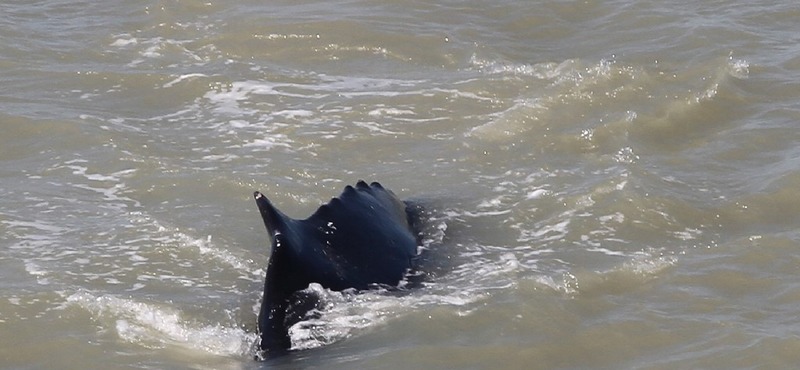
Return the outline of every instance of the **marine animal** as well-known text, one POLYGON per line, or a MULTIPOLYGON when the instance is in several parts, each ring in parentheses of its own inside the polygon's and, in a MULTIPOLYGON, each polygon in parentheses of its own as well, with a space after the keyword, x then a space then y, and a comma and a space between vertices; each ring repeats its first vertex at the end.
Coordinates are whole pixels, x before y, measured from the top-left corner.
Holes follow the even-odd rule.
POLYGON ((254 197, 272 242, 258 322, 262 358, 284 354, 291 346, 288 329, 316 306, 300 292, 315 282, 325 288, 336 291, 348 289, 365 290, 375 286, 396 287, 414 267, 420 245, 420 206, 409 202, 403 202, 394 193, 375 182, 368 184, 359 180, 355 187, 347 185, 340 196, 323 205, 309 217, 302 220, 294 219, 282 213, 260 192, 255 192, 254 197))

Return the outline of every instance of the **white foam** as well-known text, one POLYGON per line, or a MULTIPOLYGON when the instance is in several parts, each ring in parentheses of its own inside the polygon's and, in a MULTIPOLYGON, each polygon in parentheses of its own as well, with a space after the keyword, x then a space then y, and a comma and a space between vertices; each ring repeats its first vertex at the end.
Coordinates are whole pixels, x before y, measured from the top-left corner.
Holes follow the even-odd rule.
POLYGON ((551 195, 552 193, 551 191, 544 189, 541 188, 528 192, 525 199, 528 200, 543 198, 543 197, 551 195))
POLYGON ((206 161, 217 162, 229 162, 234 160, 240 158, 240 157, 234 154, 226 153, 228 154, 216 155, 208 155, 203 157, 202 159, 206 161))
POLYGON ((159 52, 162 48, 162 45, 158 44, 159 43, 155 43, 150 45, 147 49, 142 52, 141 51, 141 55, 147 58, 157 58, 163 55, 159 52))
POLYGON ((382 116, 389 116, 408 115, 412 115, 415 113, 410 110, 403 110, 395 108, 378 108, 368 112, 368 115, 377 117, 382 116))
POLYGON ((287 119, 295 119, 299 117, 310 117, 314 115, 312 111, 300 109, 286 109, 288 110, 283 110, 275 112, 272 112, 272 115, 278 117, 283 117, 287 119))
POLYGON ((544 242, 562 239, 568 232, 568 227, 572 221, 567 217, 555 224, 547 224, 536 230, 522 230, 519 241, 524 242, 535 241, 540 242, 544 242))
POLYGON ((245 260, 233 254, 225 248, 218 247, 212 240, 212 236, 208 235, 203 238, 196 238, 176 228, 162 225, 160 222, 143 217, 142 221, 151 223, 156 228, 158 233, 165 235, 161 236, 151 236, 149 240, 159 240, 163 242, 173 242, 183 248, 196 248, 201 255, 208 256, 216 260, 224 263, 243 273, 245 277, 252 279, 256 281, 260 281, 263 272, 262 268, 253 266, 253 261, 245 260))
POLYGON ((615 213, 598 217, 598 219, 601 223, 605 225, 605 224, 613 222, 614 223, 623 223, 625 219, 625 215, 623 213, 619 212, 615 212, 615 213))
POLYGON ((129 34, 123 34, 121 35, 115 36, 118 37, 115 41, 110 44, 110 46, 118 47, 122 47, 139 44, 138 43, 138 39, 134 37, 129 34))
POLYGON ((200 73, 189 73, 191 74, 186 74, 182 75, 171 81, 167 83, 162 86, 164 88, 168 88, 187 79, 203 77, 208 77, 207 75, 200 73))
POLYGON ((643 251, 637 252, 632 259, 624 264, 621 268, 624 270, 633 272, 633 273, 647 277, 650 277, 673 265, 677 262, 677 257, 670 255, 665 255, 661 252, 655 249, 649 249, 643 251))
POLYGON ((416 290, 407 294, 391 295, 379 290, 357 293, 348 291, 342 292, 336 292, 323 288, 319 284, 313 283, 305 290, 320 297, 322 301, 326 303, 325 307, 320 313, 320 317, 299 322, 289 329, 293 349, 310 349, 330 344, 350 336, 359 331, 385 322, 405 313, 410 313, 419 307, 438 305, 466 306, 483 297, 482 294, 471 293, 463 289, 454 289, 450 291, 434 291, 433 286, 422 288, 424 294, 419 294, 421 290, 416 290))
POLYGON ((606 248, 596 246, 591 248, 585 249, 589 252, 598 252, 609 256, 626 257, 628 254, 624 252, 618 251, 613 251, 606 248))
POLYGON ((474 53, 470 60, 471 65, 484 73, 491 74, 507 74, 531 76, 542 79, 550 79, 557 76, 556 63, 525 64, 513 63, 500 60, 487 60, 478 58, 474 53))
POLYGON ((511 213, 512 210, 507 209, 505 210, 494 211, 474 212, 466 211, 456 212, 450 211, 446 212, 447 216, 452 218, 463 217, 478 218, 483 217, 503 215, 511 213))
POLYGON ((499 196, 489 200, 485 200, 478 204, 477 208, 488 208, 497 207, 502 205, 502 200, 503 196, 499 196))
POLYGON ((253 35, 257 39, 266 39, 270 40, 289 39, 312 39, 314 38, 319 39, 321 35, 317 34, 273 34, 265 35, 253 35))
POLYGON ((748 61, 743 60, 735 59, 730 55, 728 65, 728 73, 734 77, 740 79, 745 79, 749 77, 749 69, 750 65, 748 61))
POLYGON ((402 132, 388 130, 381 127, 375 122, 353 122, 354 125, 360 127, 365 128, 371 132, 389 135, 403 135, 402 132))
POLYGON ((30 275, 38 277, 47 276, 48 272, 40 267, 37 263, 36 263, 32 261, 28 260, 24 262, 25 268, 25 269, 30 275))
POLYGON ((242 146, 249 148, 254 148, 261 151, 268 151, 278 147, 290 148, 292 147, 291 143, 294 142, 285 135, 281 134, 275 134, 273 135, 269 135, 263 138, 256 138, 251 140, 242 146))
POLYGON ((161 304, 141 302, 133 299, 120 298, 112 295, 103 295, 97 296, 87 292, 77 292, 66 297, 67 305, 76 305, 90 312, 95 319, 108 326, 112 326, 122 340, 149 348, 163 348, 172 345, 217 355, 247 355, 255 342, 256 337, 254 333, 246 333, 234 323, 229 323, 229 326, 217 325, 201 325, 185 319, 179 310, 161 304))
POLYGON ((30 228, 47 233, 57 235, 61 235, 69 229, 49 224, 42 221, 33 221, 11 220, 0 220, 4 224, 10 227, 23 228, 30 228))
POLYGON ((613 157, 615 161, 619 163, 632 164, 637 162, 641 158, 635 154, 632 148, 628 147, 624 147, 619 150, 613 157))
POLYGON ((685 241, 696 239, 697 239, 697 237, 703 233, 699 230, 694 228, 688 228, 688 227, 682 231, 676 231, 672 233, 678 238, 685 241))
POLYGON ((317 76, 322 80, 314 86, 309 86, 309 88, 322 91, 353 92, 369 93, 390 88, 394 89, 398 94, 397 88, 404 87, 411 87, 418 86, 426 82, 425 80, 405 80, 382 78, 356 77, 344 76, 334 76, 321 74, 317 76))
POLYGON ((216 89, 211 90, 205 93, 204 98, 217 106, 216 111, 222 113, 238 115, 245 114, 255 114, 259 110, 251 109, 245 109, 240 106, 239 102, 248 100, 251 96, 256 95, 278 96, 307 99, 319 99, 327 96, 327 93, 311 93, 319 88, 312 85, 306 85, 287 83, 275 83, 267 81, 236 81, 227 86, 221 85, 216 89), (305 90, 310 92, 304 94, 287 92, 290 90, 305 90))

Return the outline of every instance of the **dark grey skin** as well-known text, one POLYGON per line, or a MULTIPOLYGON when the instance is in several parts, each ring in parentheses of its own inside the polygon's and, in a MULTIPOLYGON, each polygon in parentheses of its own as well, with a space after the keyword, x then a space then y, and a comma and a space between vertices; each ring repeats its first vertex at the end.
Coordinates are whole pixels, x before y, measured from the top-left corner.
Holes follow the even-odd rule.
POLYGON ((313 282, 334 291, 349 289, 364 290, 376 286, 396 287, 414 266, 420 240, 419 214, 422 208, 402 201, 393 193, 375 182, 369 185, 360 180, 354 187, 348 185, 340 196, 321 206, 312 216, 303 220, 295 220, 281 213, 259 191, 253 194, 272 241, 271 254, 267 270, 262 303, 258 318, 261 358, 283 355, 291 346, 288 329, 315 306, 299 292, 313 282))

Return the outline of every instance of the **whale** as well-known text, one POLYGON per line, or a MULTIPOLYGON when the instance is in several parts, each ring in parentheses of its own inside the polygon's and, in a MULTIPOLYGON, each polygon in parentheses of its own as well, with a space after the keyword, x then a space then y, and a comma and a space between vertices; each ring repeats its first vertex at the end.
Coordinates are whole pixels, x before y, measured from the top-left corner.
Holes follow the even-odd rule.
POLYGON ((420 255, 422 206, 409 201, 403 201, 376 181, 368 184, 360 179, 355 186, 347 185, 339 196, 322 205, 307 219, 294 219, 281 212, 260 192, 254 192, 254 198, 271 240, 271 251, 267 265, 262 300, 258 316, 259 358, 264 359, 284 355, 292 348, 288 329, 317 307, 317 302, 302 291, 313 282, 333 291, 353 290, 362 291, 378 287, 397 288, 415 268, 415 262, 420 255))

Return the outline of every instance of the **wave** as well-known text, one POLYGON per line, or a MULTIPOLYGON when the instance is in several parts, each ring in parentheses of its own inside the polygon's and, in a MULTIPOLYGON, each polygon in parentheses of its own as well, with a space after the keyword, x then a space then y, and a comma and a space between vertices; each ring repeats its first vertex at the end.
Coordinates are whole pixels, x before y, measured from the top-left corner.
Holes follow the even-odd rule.
POLYGON ((509 107, 502 111, 493 114, 490 121, 472 129, 467 135, 487 140, 499 140, 508 139, 534 130, 539 135, 545 134, 546 128, 555 126, 558 110, 575 105, 591 105, 598 101, 615 98, 636 91, 640 86, 639 82, 645 73, 644 69, 604 59, 594 63, 576 59, 566 60, 560 63, 516 64, 500 61, 486 61, 472 57, 472 66, 483 73, 490 75, 498 74, 525 80, 531 85, 519 91, 518 96, 511 101, 509 107))
POLYGON ((206 325, 191 319, 180 310, 163 303, 152 303, 129 298, 123 298, 109 294, 98 295, 83 291, 79 291, 66 297, 66 307, 77 306, 91 313, 93 319, 114 330, 122 340, 148 348, 164 349, 172 346, 220 356, 240 356, 249 355, 256 340, 255 333, 249 333, 242 329, 232 320, 211 325, 206 325))

